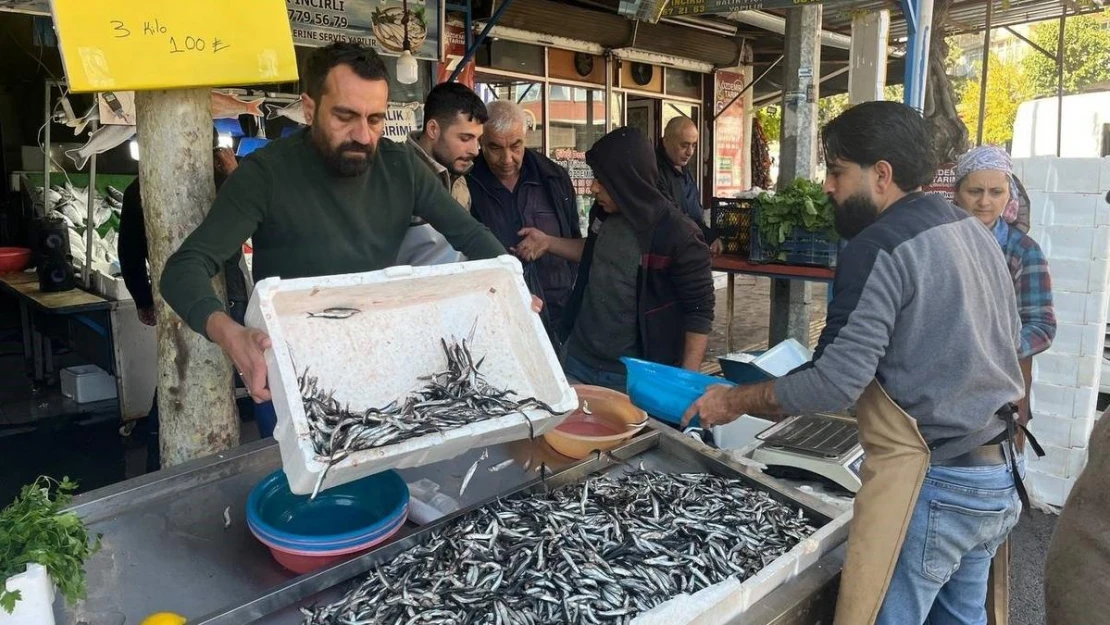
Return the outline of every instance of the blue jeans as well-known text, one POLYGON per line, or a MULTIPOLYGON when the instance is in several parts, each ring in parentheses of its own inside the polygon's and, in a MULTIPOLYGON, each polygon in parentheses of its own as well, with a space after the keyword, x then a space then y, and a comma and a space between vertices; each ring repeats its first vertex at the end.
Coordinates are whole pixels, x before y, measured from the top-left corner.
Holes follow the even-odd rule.
POLYGON ((988 574, 992 558, 1018 520, 1022 507, 1009 464, 966 468, 932 466, 928 469, 887 594, 875 625, 986 625, 987 619, 985 608, 988 574))
POLYGON ((605 387, 622 393, 626 393, 626 375, 594 368, 574 357, 567 355, 564 360, 563 367, 564 373, 572 384, 578 383, 605 387))

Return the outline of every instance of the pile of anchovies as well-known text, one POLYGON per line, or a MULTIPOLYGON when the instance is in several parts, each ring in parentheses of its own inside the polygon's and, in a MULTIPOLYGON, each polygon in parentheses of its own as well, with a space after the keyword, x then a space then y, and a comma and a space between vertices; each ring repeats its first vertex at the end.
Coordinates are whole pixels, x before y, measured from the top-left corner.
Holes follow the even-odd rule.
POLYGON ((515 391, 498 389, 487 382, 478 370, 485 359, 473 360, 466 340, 457 343, 440 340, 447 359, 447 370, 420 378, 426 385, 403 400, 395 401, 382 408, 372 408, 359 412, 344 406, 334 397, 334 391, 325 391, 319 387, 318 379, 305 373, 299 380, 304 409, 309 422, 316 453, 337 462, 350 453, 396 443, 437 432, 441 432, 491 418, 536 409, 554 413, 550 406, 534 398, 513 399, 515 391))
POLYGON ((641 470, 620 477, 600 476, 544 494, 512 496, 479 508, 434 534, 427 543, 408 550, 372 571, 337 603, 303 610, 305 625, 346 624, 473 624, 624 623, 681 593, 694 593, 733 576, 742 582, 813 532, 802 512, 771 499, 766 493, 742 485, 739 481, 706 474, 665 474, 641 470))

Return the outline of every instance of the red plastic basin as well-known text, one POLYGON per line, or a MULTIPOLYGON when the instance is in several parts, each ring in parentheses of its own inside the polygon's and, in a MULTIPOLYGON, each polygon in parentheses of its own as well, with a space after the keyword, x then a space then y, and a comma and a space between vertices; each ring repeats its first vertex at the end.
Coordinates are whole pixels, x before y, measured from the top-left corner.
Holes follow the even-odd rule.
POLYGON ((0 247, 0 274, 17 272, 25 270, 30 263, 31 255, 31 250, 27 248, 17 247, 0 247))

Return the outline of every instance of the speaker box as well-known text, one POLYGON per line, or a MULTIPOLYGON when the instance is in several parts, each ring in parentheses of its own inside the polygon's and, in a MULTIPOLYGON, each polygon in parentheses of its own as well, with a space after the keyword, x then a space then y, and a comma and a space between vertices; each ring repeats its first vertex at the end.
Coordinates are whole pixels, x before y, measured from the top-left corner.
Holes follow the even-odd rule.
POLYGON ((72 290, 76 285, 76 276, 73 267, 67 227, 64 221, 59 219, 43 219, 36 222, 34 241, 35 245, 35 258, 40 290, 44 292, 54 292, 72 290))

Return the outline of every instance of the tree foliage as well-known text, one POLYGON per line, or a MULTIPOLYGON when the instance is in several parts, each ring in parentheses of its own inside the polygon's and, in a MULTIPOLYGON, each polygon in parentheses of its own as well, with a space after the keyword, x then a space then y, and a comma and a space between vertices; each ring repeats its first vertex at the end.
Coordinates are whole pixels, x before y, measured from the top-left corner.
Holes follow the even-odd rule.
MULTIPOLYGON (((1064 36, 1064 74, 1063 85, 1065 93, 1076 93, 1091 85, 1110 80, 1110 12, 1102 12, 1067 18, 1064 36)), ((1033 97, 1045 97, 1056 94, 1057 81, 1055 61, 1036 51, 1031 50, 1024 60, 1023 65, 1033 89, 1033 97)), ((1059 21, 1049 21, 1033 26, 1029 38, 1051 53, 1055 53, 1058 45, 1059 21)))
MULTIPOLYGON (((990 56, 985 112, 983 128, 983 143, 990 145, 1006 145, 1012 138, 1014 120, 1015 122, 1019 104, 1034 97, 1034 89, 1020 61, 1005 61, 995 56, 990 56)), ((979 101, 981 90, 981 81, 977 79, 964 81, 958 88, 958 100, 957 109, 961 118, 967 124, 973 140, 977 131, 979 120, 979 101)), ((981 69, 977 68, 976 74, 981 75, 981 69)))

